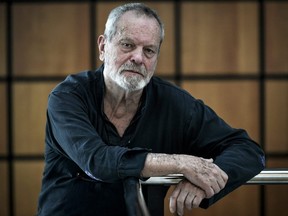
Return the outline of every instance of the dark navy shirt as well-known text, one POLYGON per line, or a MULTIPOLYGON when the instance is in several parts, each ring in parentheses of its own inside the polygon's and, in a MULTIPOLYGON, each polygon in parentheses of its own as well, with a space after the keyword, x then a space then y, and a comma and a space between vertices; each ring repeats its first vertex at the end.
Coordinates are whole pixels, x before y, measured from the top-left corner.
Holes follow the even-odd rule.
POLYGON ((125 201, 123 197, 123 180, 129 177, 140 178, 140 173, 143 167, 147 153, 188 154, 208 158, 213 158, 215 163, 230 176, 226 187, 213 197, 202 201, 201 207, 206 208, 256 175, 264 168, 264 154, 260 146, 249 137, 245 130, 232 128, 211 109, 200 100, 196 99, 184 90, 154 76, 144 90, 140 106, 134 118, 121 138, 118 134, 114 126, 106 117, 103 111, 104 83, 103 65, 95 71, 87 71, 69 76, 52 90, 48 100, 46 133, 45 166, 43 176, 42 187, 39 199, 38 215, 126 215, 125 201))

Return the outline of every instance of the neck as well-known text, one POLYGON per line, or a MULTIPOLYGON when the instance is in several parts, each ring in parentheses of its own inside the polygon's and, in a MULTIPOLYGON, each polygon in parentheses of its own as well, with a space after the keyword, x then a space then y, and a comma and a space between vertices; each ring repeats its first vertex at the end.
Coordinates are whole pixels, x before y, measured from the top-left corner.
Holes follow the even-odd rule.
POLYGON ((137 111, 137 110, 139 106, 141 97, 143 90, 135 92, 117 91, 116 92, 106 87, 106 91, 104 97, 104 111, 108 119, 113 123, 117 130, 119 135, 122 137, 126 129, 132 120, 137 111))
POLYGON ((104 101, 104 110, 109 119, 112 118, 120 118, 127 115, 134 115, 136 112, 138 108, 140 101, 142 95, 143 89, 136 91, 127 91, 117 86, 113 85, 114 86, 106 86, 105 90, 104 101))
POLYGON ((109 89, 107 87, 105 93, 104 97, 104 101, 106 101, 106 103, 110 104, 111 107, 115 107, 115 108, 119 106, 124 106, 128 107, 132 105, 132 106, 134 105, 138 106, 139 103, 142 95, 143 90, 141 90, 133 92, 127 91, 120 89, 116 90, 118 91, 113 91, 113 89, 109 89))

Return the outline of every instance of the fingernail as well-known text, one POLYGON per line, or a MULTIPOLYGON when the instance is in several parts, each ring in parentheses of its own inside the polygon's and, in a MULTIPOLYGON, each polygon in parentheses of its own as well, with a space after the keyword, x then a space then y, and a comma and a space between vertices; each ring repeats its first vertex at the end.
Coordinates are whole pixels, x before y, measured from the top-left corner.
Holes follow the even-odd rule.
POLYGON ((175 212, 173 208, 172 207, 172 202, 171 204, 172 200, 170 198, 169 201, 169 209, 171 213, 174 213, 175 212))

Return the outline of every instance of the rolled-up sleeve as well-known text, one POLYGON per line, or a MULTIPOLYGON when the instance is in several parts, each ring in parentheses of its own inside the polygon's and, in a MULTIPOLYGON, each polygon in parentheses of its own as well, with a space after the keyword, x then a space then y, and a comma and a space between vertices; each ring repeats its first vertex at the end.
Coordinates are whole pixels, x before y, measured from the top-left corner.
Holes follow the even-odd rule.
POLYGON ((117 146, 110 146, 106 144, 100 136, 91 122, 87 105, 81 96, 76 93, 66 92, 60 92, 54 91, 49 95, 47 114, 47 123, 48 137, 51 147, 55 149, 66 157, 74 162, 90 177, 101 181, 110 182, 127 177, 140 177, 140 173, 143 167, 148 151, 147 149, 135 148, 130 149, 125 147, 117 146))

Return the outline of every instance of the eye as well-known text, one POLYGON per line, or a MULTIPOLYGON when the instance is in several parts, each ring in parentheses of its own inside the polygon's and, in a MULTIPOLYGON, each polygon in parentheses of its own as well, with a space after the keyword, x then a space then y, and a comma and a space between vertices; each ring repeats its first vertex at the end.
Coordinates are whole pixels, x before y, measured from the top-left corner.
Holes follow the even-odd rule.
POLYGON ((156 50, 155 50, 151 48, 146 48, 145 51, 146 56, 150 58, 154 56, 156 54, 156 50))
POLYGON ((132 49, 133 48, 133 44, 129 43, 122 42, 121 45, 122 48, 127 49, 132 49))

